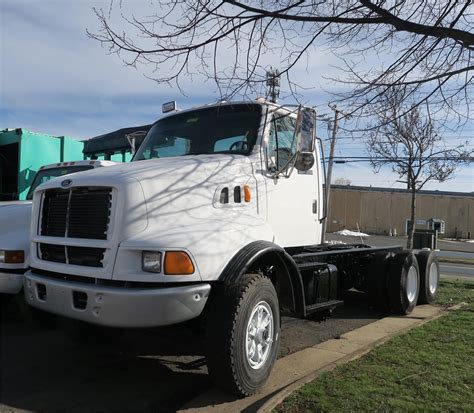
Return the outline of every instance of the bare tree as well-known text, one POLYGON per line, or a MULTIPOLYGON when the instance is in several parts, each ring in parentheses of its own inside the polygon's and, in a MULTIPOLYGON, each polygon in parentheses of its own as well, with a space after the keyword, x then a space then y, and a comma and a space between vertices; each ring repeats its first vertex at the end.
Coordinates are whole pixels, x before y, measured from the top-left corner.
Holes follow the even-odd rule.
POLYGON ((407 248, 412 248, 416 217, 416 193, 423 188, 426 183, 432 180, 443 182, 451 178, 458 166, 470 162, 473 153, 468 148, 468 142, 449 148, 444 145, 435 121, 431 117, 428 109, 424 110, 419 106, 413 106, 408 109, 402 105, 406 101, 402 91, 395 91, 384 95, 383 111, 380 110, 379 119, 375 122, 366 139, 367 149, 371 158, 371 164, 377 173, 383 166, 390 165, 392 169, 406 185, 411 194, 411 225, 408 236, 407 248))
POLYGON ((373 115, 374 104, 383 99, 383 94, 394 88, 408 87, 417 104, 429 102, 432 109, 438 108, 464 119, 468 118, 474 67, 472 55, 474 50, 473 7, 471 0, 279 0, 268 2, 256 0, 150 0, 155 12, 150 16, 127 15, 124 4, 127 0, 120 0, 122 16, 127 26, 125 31, 116 29, 117 24, 111 23, 112 3, 109 11, 95 10, 101 25, 98 32, 89 34, 122 58, 127 65, 151 65, 151 77, 159 82, 180 84, 183 77, 201 74, 215 81, 223 98, 263 91, 266 71, 270 65, 277 66, 285 77, 292 93, 298 89, 291 76, 295 68, 309 63, 311 55, 323 47, 339 56, 343 71, 339 80, 348 84, 348 93, 339 95, 338 99, 352 105, 352 109, 368 116, 373 115))

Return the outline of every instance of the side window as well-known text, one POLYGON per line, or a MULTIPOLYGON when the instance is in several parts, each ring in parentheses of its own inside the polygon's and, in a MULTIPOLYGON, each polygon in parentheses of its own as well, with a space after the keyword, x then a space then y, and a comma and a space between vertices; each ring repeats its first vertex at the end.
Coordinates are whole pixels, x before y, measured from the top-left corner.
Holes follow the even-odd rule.
POLYGON ((267 152, 268 168, 271 170, 279 170, 285 167, 296 153, 296 144, 294 140, 294 132, 296 125, 296 119, 291 117, 288 115, 275 114, 271 124, 270 132, 267 147, 267 152))

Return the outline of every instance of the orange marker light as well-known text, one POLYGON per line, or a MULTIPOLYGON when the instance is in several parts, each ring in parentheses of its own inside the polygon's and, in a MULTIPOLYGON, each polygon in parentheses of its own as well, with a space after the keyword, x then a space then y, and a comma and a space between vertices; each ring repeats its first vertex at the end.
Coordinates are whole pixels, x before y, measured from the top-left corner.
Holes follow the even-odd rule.
POLYGON ((244 185, 244 199, 247 203, 251 201, 251 193, 250 186, 246 185, 244 185))
POLYGON ((167 275, 184 275, 193 274, 195 270, 192 262, 190 258, 186 252, 180 251, 168 251, 165 253, 164 266, 164 273, 167 275))

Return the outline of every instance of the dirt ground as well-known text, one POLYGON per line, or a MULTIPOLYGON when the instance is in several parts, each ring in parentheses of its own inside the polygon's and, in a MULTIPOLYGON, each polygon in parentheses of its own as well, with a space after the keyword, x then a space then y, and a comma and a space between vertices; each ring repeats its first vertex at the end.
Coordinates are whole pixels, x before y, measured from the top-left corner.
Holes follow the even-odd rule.
MULTIPOLYGON (((64 329, 68 324, 60 318, 47 326, 41 326, 31 321, 27 321, 20 315, 18 303, 13 301, 2 308, 0 360, 1 365, 0 412, 16 412, 24 410, 40 412, 119 411, 142 411, 167 412, 175 410, 211 386, 202 354, 202 345, 198 337, 189 326, 136 331, 109 332, 98 341, 93 332, 79 341, 64 329)), ((380 318, 384 315, 370 310, 364 300, 362 294, 351 294, 343 307, 338 308, 330 319, 319 321, 284 318, 283 322, 280 349, 280 357, 337 336, 380 318)))

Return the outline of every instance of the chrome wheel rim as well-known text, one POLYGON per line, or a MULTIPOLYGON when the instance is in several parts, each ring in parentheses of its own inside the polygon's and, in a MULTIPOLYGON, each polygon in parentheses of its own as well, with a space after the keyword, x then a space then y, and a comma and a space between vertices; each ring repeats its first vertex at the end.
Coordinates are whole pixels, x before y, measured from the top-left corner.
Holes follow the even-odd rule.
POLYGON ((261 301, 253 308, 247 324, 246 333, 246 354, 247 360, 251 368, 256 370, 262 367, 267 360, 273 343, 274 323, 274 319, 272 310, 269 304, 264 301, 261 301))
POLYGON ((433 262, 430 266, 429 271, 429 290, 431 294, 435 294, 437 289, 439 276, 438 269, 437 265, 433 262))
POLYGON ((418 290, 418 282, 417 271, 415 267, 411 266, 409 269, 407 276, 406 289, 406 291, 407 297, 410 303, 414 301, 416 294, 418 290))

